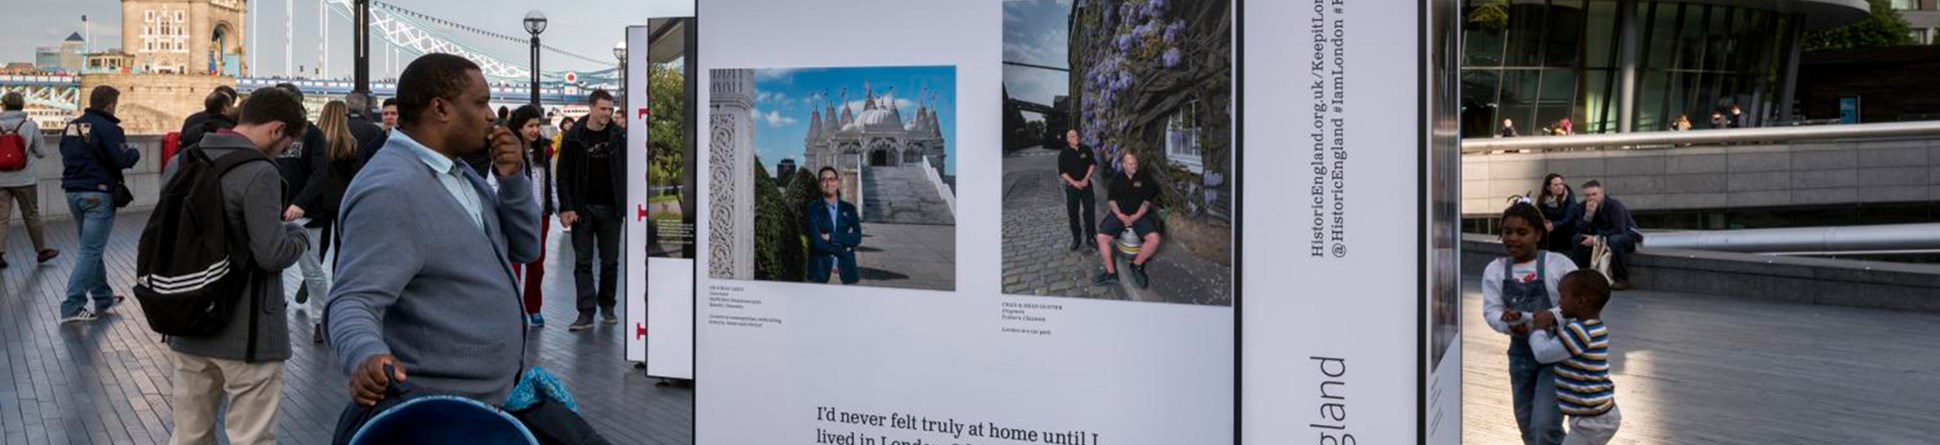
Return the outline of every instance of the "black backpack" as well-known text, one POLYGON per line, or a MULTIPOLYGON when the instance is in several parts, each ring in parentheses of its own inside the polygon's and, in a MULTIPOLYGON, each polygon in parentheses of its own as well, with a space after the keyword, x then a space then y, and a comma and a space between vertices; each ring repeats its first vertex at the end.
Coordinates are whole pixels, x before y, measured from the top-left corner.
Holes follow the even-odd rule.
MULTIPOLYGON (((166 336, 203 337, 218 333, 229 324, 256 271, 241 227, 231 227, 224 208, 221 178, 231 170, 245 163, 269 160, 260 154, 247 152, 236 153, 212 160, 200 147, 193 147, 179 154, 177 172, 166 184, 138 242, 135 296, 144 311, 151 330, 166 336)), ((257 319, 251 314, 252 327, 257 319)))

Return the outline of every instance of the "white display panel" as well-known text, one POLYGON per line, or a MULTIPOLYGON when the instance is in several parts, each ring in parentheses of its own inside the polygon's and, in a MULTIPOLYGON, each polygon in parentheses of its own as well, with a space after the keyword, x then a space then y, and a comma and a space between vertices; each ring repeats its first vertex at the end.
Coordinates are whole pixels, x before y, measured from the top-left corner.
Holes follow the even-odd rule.
MULTIPOLYGON (((1005 175, 1004 124, 1005 1, 861 0, 830 2, 779 0, 710 0, 700 5, 698 104, 705 112, 699 139, 700 205, 696 311, 697 444, 841 443, 956 443, 1187 444, 1231 442, 1235 436, 1233 291, 1223 288, 1224 299, 1189 304, 1039 296, 1006 290, 1005 175), (863 223, 859 258, 857 286, 759 280, 793 272, 790 264, 750 263, 795 247, 753 244, 771 206, 755 205, 799 189, 775 184, 782 160, 759 155, 792 152, 798 168, 835 165, 843 197, 888 206, 898 198, 860 191, 871 181, 909 181, 902 191, 941 195, 911 216, 913 222, 863 223), (817 118, 807 110, 843 109, 856 116, 858 132, 892 131, 866 103, 879 100, 901 115, 896 150, 876 149, 873 141, 804 137, 790 130, 817 118), (816 141, 858 142, 858 150, 810 151, 816 141), (930 165, 943 179, 909 173, 908 164, 930 165)), ((1191 111, 1231 117, 1228 93, 1191 111)), ((1181 273, 1153 277, 1169 285, 1193 279, 1181 273)), ((1170 259, 1203 255, 1181 246, 1170 259)), ((1231 272, 1206 265, 1213 282, 1231 272)), ((1206 211, 1181 202, 1173 212, 1206 211)), ((1158 292, 1121 291, 1139 300, 1158 292)), ((1210 181, 1210 189, 1231 190, 1225 181, 1210 181)), ((1190 222, 1170 228, 1183 236, 1190 222)), ((1214 158, 1214 170, 1232 162, 1214 158)), ((1069 261, 1087 261, 1079 251, 1069 261)))
POLYGON ((1308 443, 1460 443, 1461 364, 1458 217, 1459 143, 1454 132, 1460 30, 1455 1, 1423 0, 1379 4, 1327 0, 1310 2, 1248 2, 1243 17, 1245 95, 1243 140, 1258 148, 1243 156, 1247 190, 1242 220, 1255 230, 1271 228, 1278 236, 1251 236, 1244 252, 1241 318, 1241 442, 1247 444, 1308 443))
POLYGON ((626 52, 625 83, 625 106, 615 108, 618 118, 627 120, 628 153, 626 170, 630 185, 627 189, 627 209, 623 209, 624 224, 622 261, 625 276, 633 278, 622 281, 620 288, 625 310, 626 357, 628 361, 644 362, 648 360, 648 315, 653 285, 664 278, 649 274, 646 258, 648 249, 647 199, 649 194, 644 182, 647 175, 649 132, 647 100, 648 32, 645 26, 628 26, 625 33, 626 52))

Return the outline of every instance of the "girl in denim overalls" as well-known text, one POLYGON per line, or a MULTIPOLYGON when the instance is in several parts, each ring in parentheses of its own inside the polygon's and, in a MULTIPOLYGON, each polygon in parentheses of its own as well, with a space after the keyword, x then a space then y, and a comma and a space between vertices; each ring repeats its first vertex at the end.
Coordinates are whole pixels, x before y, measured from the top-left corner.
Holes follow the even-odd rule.
POLYGON ((1560 300, 1558 285, 1561 277, 1577 268, 1566 255, 1541 250, 1539 246, 1547 235, 1540 210, 1525 200, 1513 204, 1503 213, 1501 240, 1510 256, 1490 263, 1485 271, 1483 286, 1483 316, 1493 330, 1512 336, 1508 357, 1516 420, 1526 445, 1557 445, 1563 441, 1562 416, 1557 402, 1551 365, 1544 365, 1535 359, 1526 335, 1532 330, 1546 327, 1535 325, 1535 313, 1556 310, 1560 300))

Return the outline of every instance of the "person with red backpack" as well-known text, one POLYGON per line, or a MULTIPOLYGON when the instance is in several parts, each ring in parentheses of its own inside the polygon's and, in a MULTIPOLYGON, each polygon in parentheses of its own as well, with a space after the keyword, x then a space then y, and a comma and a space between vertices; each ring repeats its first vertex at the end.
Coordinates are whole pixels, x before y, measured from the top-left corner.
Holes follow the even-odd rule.
POLYGON ((310 239, 304 227, 282 219, 284 181, 272 160, 304 135, 308 127, 303 106, 295 94, 277 89, 260 89, 244 100, 238 126, 210 133, 197 145, 187 149, 163 174, 164 189, 140 239, 135 294, 151 329, 165 336, 174 368, 172 443, 217 443, 219 414, 229 444, 274 443, 276 421, 282 396, 284 363, 291 355, 282 272, 307 254, 310 239))
POLYGON ((38 211, 38 174, 35 160, 45 157, 44 142, 38 126, 24 111, 24 96, 18 92, 8 92, 0 101, 0 139, 0 268, 8 267, 5 256, 12 209, 17 203, 35 249, 37 262, 43 263, 58 256, 59 250, 47 248, 38 211))

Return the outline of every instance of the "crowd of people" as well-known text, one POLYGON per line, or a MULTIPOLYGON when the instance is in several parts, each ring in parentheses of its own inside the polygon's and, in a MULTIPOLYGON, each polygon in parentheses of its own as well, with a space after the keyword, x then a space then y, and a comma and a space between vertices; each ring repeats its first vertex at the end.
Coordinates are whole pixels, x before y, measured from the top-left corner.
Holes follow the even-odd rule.
POLYGON ((1548 174, 1534 197, 1514 196, 1501 217, 1500 239, 1508 255, 1488 264, 1483 275, 1483 318, 1493 331, 1511 336, 1508 359, 1515 418, 1525 445, 1607 444, 1622 422, 1608 363, 1609 337, 1601 312, 1613 291, 1630 289, 1626 259, 1642 241, 1642 235, 1624 203, 1612 197, 1598 180, 1581 183, 1582 199, 1560 174, 1548 174), (1570 422, 1567 433, 1562 425, 1566 416, 1570 422))
MULTIPOLYGON (((458 395, 498 406, 536 377, 525 348, 529 329, 542 329, 544 252, 553 216, 572 237, 577 317, 567 329, 576 332, 618 322, 616 292, 625 180, 625 121, 613 118, 614 97, 606 91, 591 91, 589 116, 554 127, 552 115, 533 105, 493 113, 488 85, 477 65, 457 55, 428 54, 411 63, 399 80, 397 95, 372 111, 372 98, 363 92, 327 102, 310 122, 300 89, 288 83, 244 93, 222 86, 206 95, 204 109, 183 121, 182 148, 163 162, 160 198, 142 236, 134 292, 152 329, 164 334, 175 373, 173 443, 215 443, 219 434, 232 443, 273 443, 284 361, 291 357, 291 331, 307 331, 312 343, 329 347, 351 383, 352 404, 344 411, 336 434, 340 444, 371 418, 391 387, 408 379, 418 392, 458 395), (222 255, 219 263, 195 273, 163 272, 146 251, 199 239, 222 255), (154 236, 195 215, 224 221, 227 233, 154 236), (208 310, 183 316, 167 310, 184 298, 214 293, 208 310), (290 306, 308 323, 292 328, 278 316, 258 322, 256 314, 282 314, 290 306), (293 294, 284 290, 285 274, 293 270, 302 283, 293 294), (180 328, 205 319, 218 321, 191 334, 180 328), (181 199, 208 192, 207 200, 181 199)), ((143 153, 128 143, 116 116, 120 92, 109 85, 91 89, 85 112, 61 130, 62 185, 80 235, 78 256, 59 315, 60 323, 87 323, 112 313, 129 299, 110 288, 103 257, 118 211, 133 201, 122 172, 136 165, 143 153)), ((29 165, 15 170, 0 162, 0 215, 20 206, 39 263, 56 257, 41 235, 32 164, 48 152, 16 92, 0 99, 0 151, 19 143, 29 165)), ((519 419, 535 430, 569 428, 585 442, 602 442, 577 416, 550 412, 519 419)), ((5 264, 6 221, 0 221, 0 268, 5 264)))
MULTIPOLYGON (((1740 128, 1750 125, 1741 108, 1737 104, 1712 111, 1708 128, 1719 129, 1740 128)), ((1577 134, 1571 119, 1564 117, 1543 128, 1538 129, 1542 134, 1558 136, 1577 134)), ((1512 118, 1504 118, 1495 133, 1497 138, 1512 138, 1522 135, 1512 118)), ((1679 113, 1664 129, 1671 131, 1689 131, 1695 128, 1688 114, 1679 113)))

